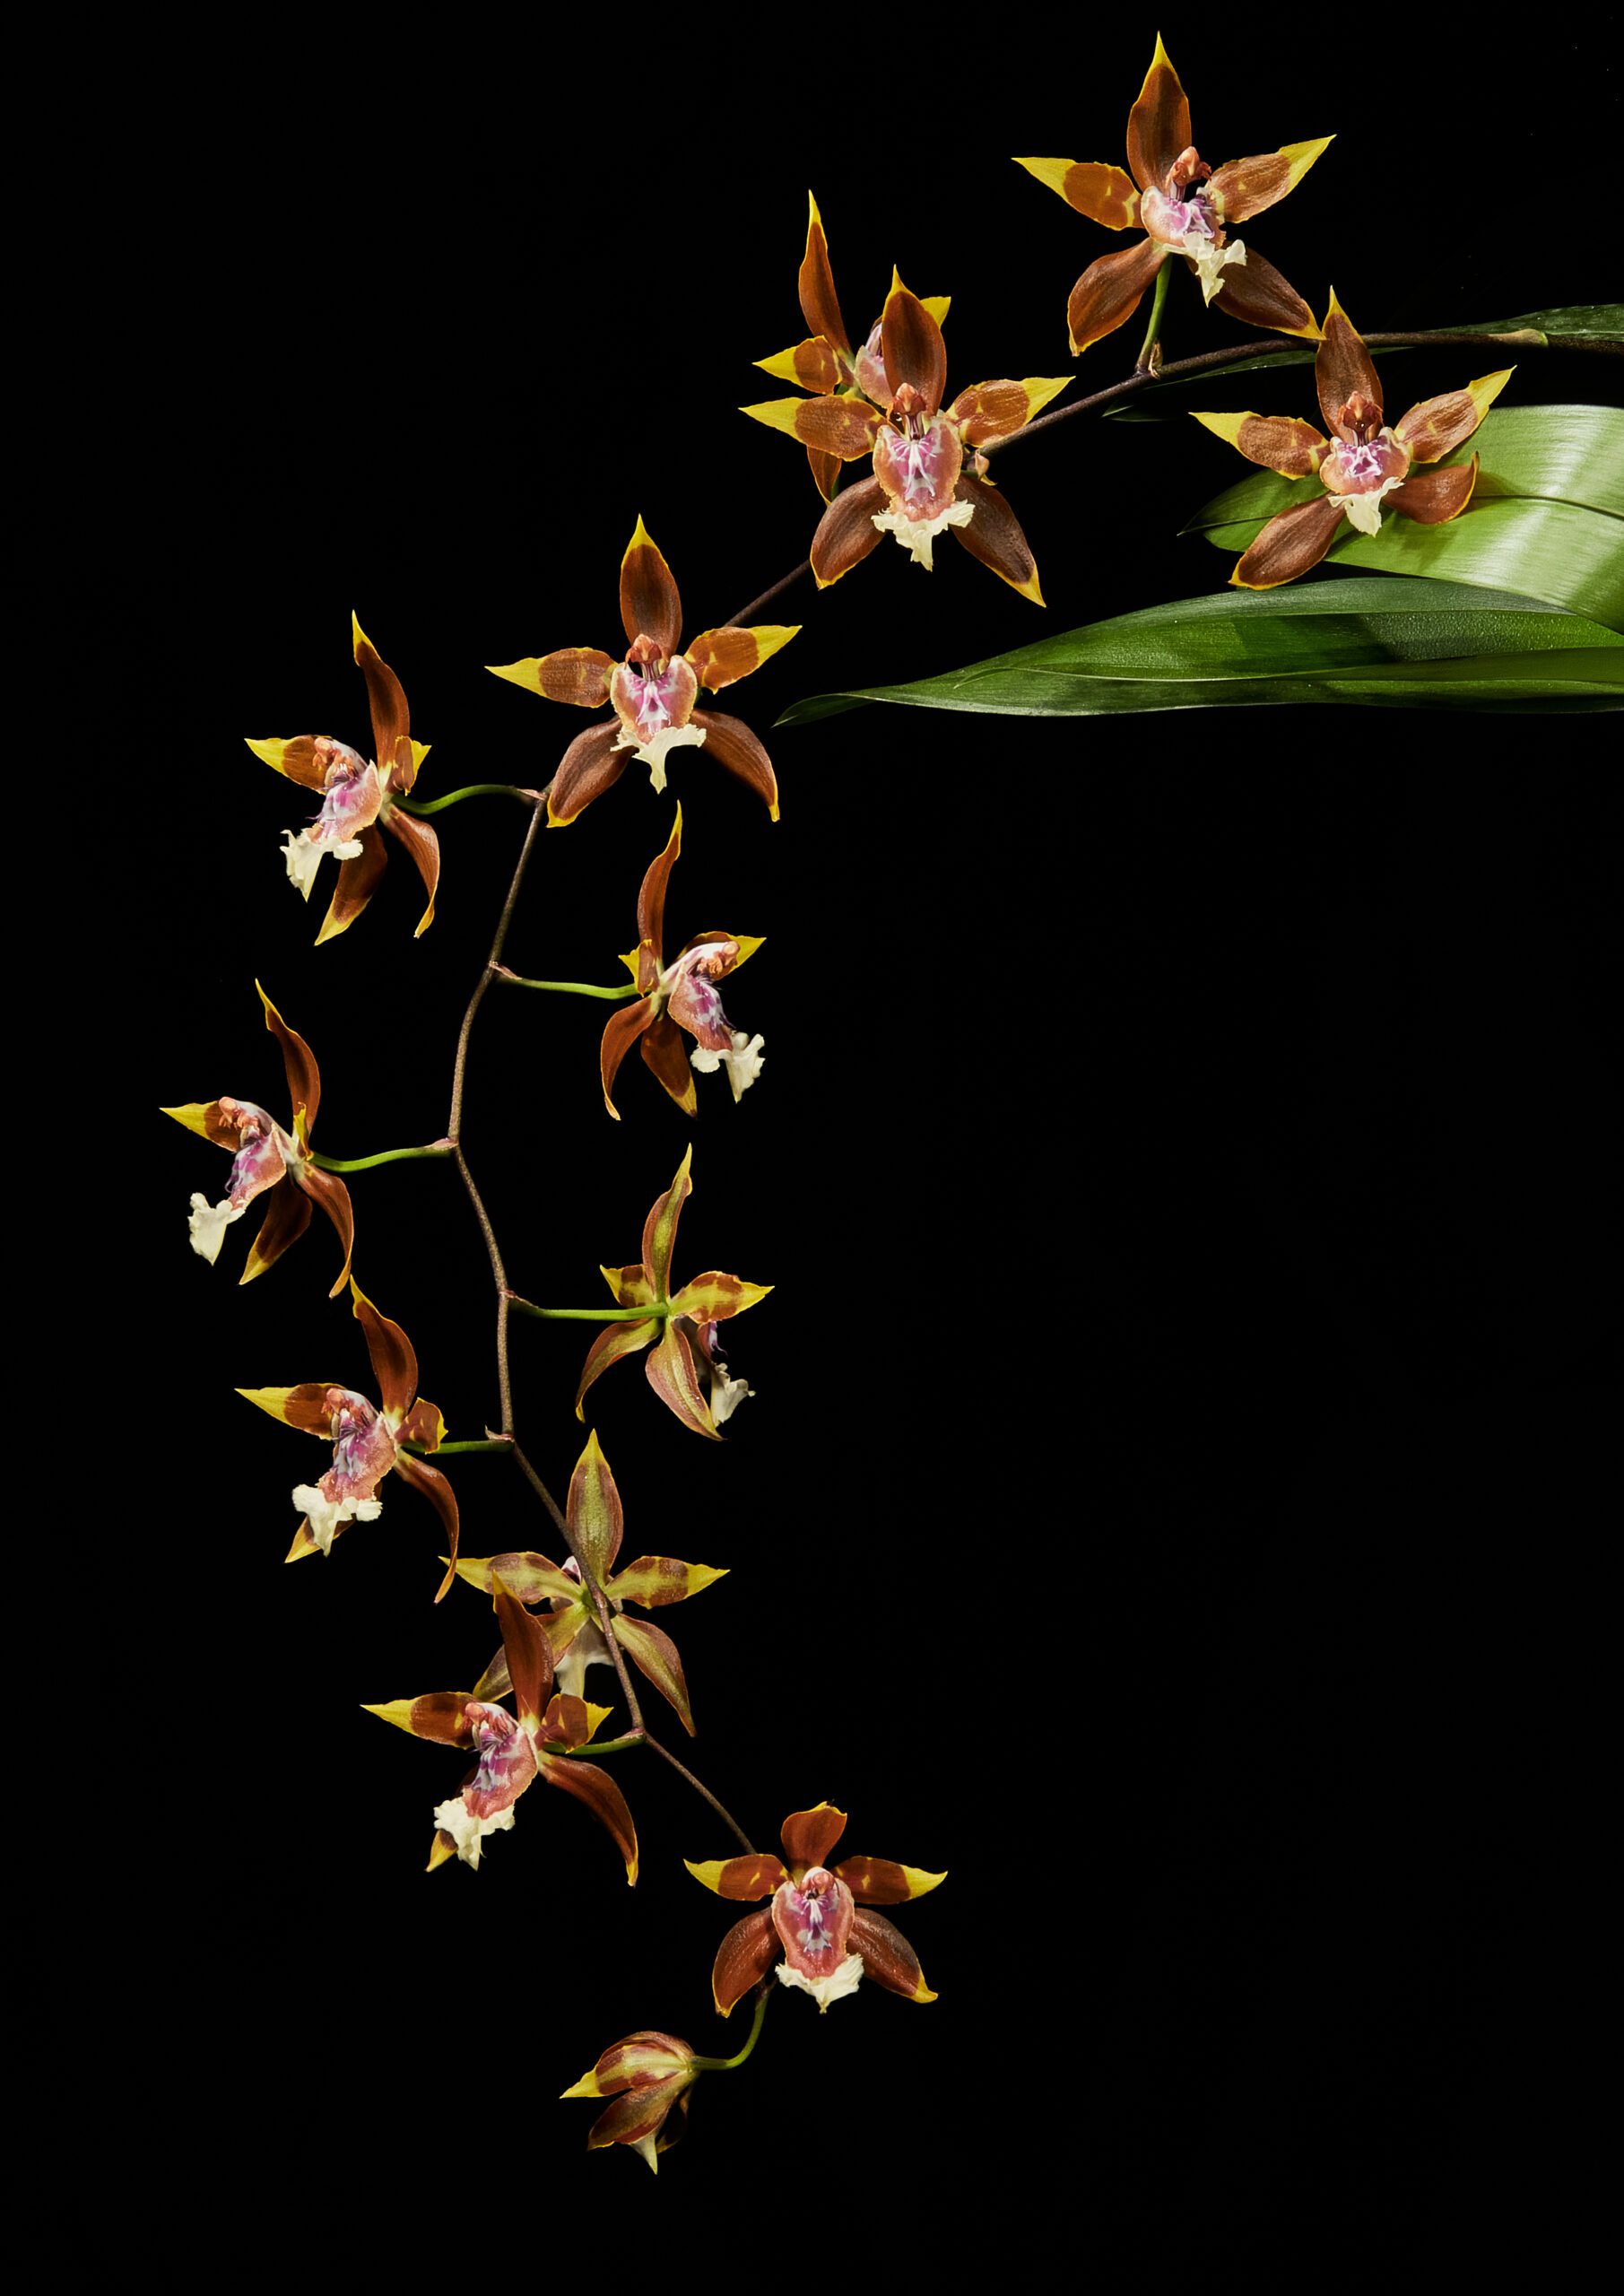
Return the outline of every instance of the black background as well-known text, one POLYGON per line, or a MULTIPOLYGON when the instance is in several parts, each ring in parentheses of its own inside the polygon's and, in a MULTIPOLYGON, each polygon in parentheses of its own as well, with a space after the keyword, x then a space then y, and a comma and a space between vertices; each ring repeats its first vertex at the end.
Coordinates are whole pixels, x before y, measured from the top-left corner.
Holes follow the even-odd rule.
MULTIPOLYGON (((140 1187, 120 1218, 127 1389, 161 1403, 124 1537, 144 1554, 122 1637, 169 1735, 137 1793, 132 2050, 180 2064, 201 2161, 265 2224, 343 2211, 343 2255, 421 2232, 426 2268, 470 2235, 565 2242, 572 2264, 611 2228, 748 2239, 775 2270, 1063 2237, 1111 2286, 1248 2268, 1333 2287, 1498 2242, 1581 2196, 1585 1787, 1578 1783, 1602 1518, 1591 1496, 1615 1304, 1617 1139, 1599 982, 1610 907, 1605 719, 1411 717, 1351 709, 1044 724, 870 709, 820 726, 769 731, 802 695, 924 674, 1125 611, 1218 588, 1228 562, 1177 528, 1239 461, 1184 418, 1129 429, 1090 416, 997 472, 1038 561, 1041 613, 945 540, 929 578, 884 547, 829 594, 803 585, 767 612, 803 633, 725 698, 769 742, 784 797, 778 825, 699 752, 671 776, 685 817, 670 938, 710 926, 765 935, 729 1010, 767 1039, 761 1081, 735 1109, 719 1077, 689 1126, 634 1062, 609 1122, 595 1080, 604 1007, 493 992, 475 1025, 464 1138, 520 1292, 588 1306, 692 1140, 676 1274, 717 1265, 777 1287, 735 1330, 756 1390, 717 1448, 685 1433, 623 1365, 593 1391, 588 1415, 620 1479, 629 1554, 672 1552, 732 1575, 663 1622, 689 1674, 695 1766, 755 1838, 823 1796, 851 1813, 846 1848, 951 1871, 900 1922, 940 1994, 917 2009, 867 1986, 828 2019, 775 2000, 760 2051, 737 2079, 708 2079, 656 2187, 630 2157, 586 2155, 591 2108, 552 2103, 598 2050, 653 2024, 712 2050, 708 1967, 728 1912, 681 1859, 728 1854, 716 1822, 650 1756, 614 1758, 639 1824, 642 1882, 583 1813, 538 1787, 477 1873, 420 1871, 456 1756, 384 1728, 360 1702, 468 1684, 494 1647, 492 1622, 460 1584, 437 1610, 439 1526, 396 1482, 376 1525, 284 1572, 290 1492, 324 1463, 233 1387, 329 1378, 370 1385, 318 1221, 268 1275, 236 1289, 254 1211, 210 1270, 186 1248, 193 1189, 220 1192, 220 1153, 142 1109, 226 1091, 286 1115, 256 978, 323 1068, 317 1145, 334 1156, 439 1136, 459 1013, 478 975, 524 828, 518 807, 481 799, 439 819, 439 918, 397 847, 380 893, 351 933, 317 951, 328 869, 307 910, 277 850, 310 807, 240 744, 329 730, 362 745, 365 690, 349 657, 352 607, 432 744, 420 796, 481 778, 543 783, 584 718, 492 679, 481 665, 619 642, 617 564, 640 512, 680 584, 688 635, 725 619, 803 555, 820 509, 800 449, 734 411, 783 393, 749 363, 797 340, 806 188, 817 191, 849 329, 877 313, 890 270, 946 293, 950 385, 1070 367, 1064 303, 1110 241, 1003 156, 1009 145, 1119 161, 1153 36, 1029 30, 1007 49, 955 54, 941 23, 865 34, 842 67, 809 45, 793 67, 708 63, 697 38, 643 57, 623 42, 588 70, 494 53, 465 105, 426 55, 394 56, 352 115, 302 101, 163 142, 132 166, 109 222, 110 390, 98 533, 120 536, 129 616, 108 649, 155 781, 116 837, 100 954, 140 1187)), ((1161 26, 1212 161, 1334 128, 1340 138, 1296 192, 1245 233, 1322 311, 1333 283, 1356 326, 1462 325, 1603 293, 1594 237, 1565 222, 1578 90, 1616 126, 1616 71, 1594 46, 1549 43, 1512 66, 1303 23, 1290 55, 1177 13, 1161 26)), ((356 1276, 409 1334, 453 1438, 497 1415, 490 1277, 447 1166, 356 1176, 356 1276)), ((673 797, 650 795, 641 767, 536 855, 507 948, 517 971, 609 983, 673 797)), ((513 1334, 519 1430, 560 1495, 585 1435, 569 1402, 589 1329, 520 1324, 513 1334)), ((559 1552, 500 1460, 451 1461, 466 1550, 559 1552)), ((1529 353, 1502 402, 1617 398, 1596 359, 1529 353)), ((1404 353, 1386 364, 1390 413, 1494 364, 1474 353, 1404 353)), ((1173 281, 1164 344, 1171 360, 1239 336, 1173 281)), ((1215 389, 1214 404, 1312 414, 1307 370, 1215 389)), ((1133 325, 1085 355, 1096 388, 1131 359, 1133 325)))

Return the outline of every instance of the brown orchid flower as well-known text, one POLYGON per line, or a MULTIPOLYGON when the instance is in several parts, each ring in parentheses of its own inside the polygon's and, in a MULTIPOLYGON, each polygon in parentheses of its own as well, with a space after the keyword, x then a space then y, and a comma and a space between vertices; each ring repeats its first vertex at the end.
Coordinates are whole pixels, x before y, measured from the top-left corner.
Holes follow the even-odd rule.
POLYGON ((1318 335, 1310 309, 1279 272, 1228 230, 1284 198, 1334 138, 1328 137, 1283 146, 1273 152, 1227 162, 1214 172, 1192 144, 1188 100, 1158 34, 1153 60, 1127 122, 1128 173, 1114 165, 1054 159, 1020 159, 1015 161, 1091 221, 1116 230, 1139 227, 1146 235, 1135 248, 1096 260, 1075 284, 1067 305, 1073 355, 1125 325, 1169 257, 1181 256, 1200 282, 1204 300, 1245 323, 1313 339, 1318 335))
POLYGON ((289 877, 307 901, 320 862, 329 852, 341 861, 337 886, 317 939, 317 946, 347 930, 367 906, 384 874, 388 855, 378 831, 385 828, 407 848, 422 878, 430 900, 413 937, 420 936, 433 919, 439 872, 439 839, 431 827, 403 812, 397 801, 409 794, 430 747, 411 738, 407 700, 395 673, 381 660, 352 614, 352 653, 367 681, 376 758, 369 763, 350 746, 328 735, 247 741, 254 753, 286 778, 322 795, 322 810, 308 829, 288 833, 285 853, 289 877))
POLYGON ((1372 537, 1379 529, 1384 507, 1427 525, 1447 523, 1466 509, 1475 486, 1479 460, 1411 477, 1412 465, 1436 462, 1471 436, 1515 370, 1503 370, 1411 407, 1396 425, 1384 425, 1382 385, 1372 360, 1333 294, 1315 365, 1317 395, 1330 439, 1300 419, 1260 417, 1254 413, 1196 414, 1194 418, 1255 462, 1295 480, 1316 474, 1326 492, 1280 513, 1269 521, 1238 562, 1229 578, 1235 586, 1264 590, 1293 580, 1323 560, 1344 517, 1358 532, 1372 537))
POLYGON ((701 632, 681 652, 682 607, 675 578, 639 518, 620 568, 620 606, 629 649, 621 663, 596 648, 570 648, 492 668, 492 674, 549 699, 589 709, 610 703, 615 717, 579 735, 568 748, 548 792, 549 826, 567 825, 617 781, 632 755, 649 764, 652 787, 664 789, 666 756, 675 747, 701 744, 728 771, 763 798, 774 821, 779 817, 777 786, 769 757, 753 733, 738 719, 693 707, 701 685, 714 692, 749 675, 797 633, 798 626, 720 627, 701 632))

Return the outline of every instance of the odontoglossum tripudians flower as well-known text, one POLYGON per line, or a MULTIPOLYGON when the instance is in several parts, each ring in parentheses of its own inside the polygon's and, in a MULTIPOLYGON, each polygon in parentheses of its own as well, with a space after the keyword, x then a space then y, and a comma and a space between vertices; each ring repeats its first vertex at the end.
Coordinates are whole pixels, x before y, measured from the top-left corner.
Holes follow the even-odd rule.
POLYGON ((289 876, 307 900, 321 860, 330 852, 341 862, 337 885, 317 939, 317 946, 348 929, 367 906, 383 876, 388 857, 378 829, 386 829, 407 848, 422 878, 429 900, 415 933, 420 936, 432 920, 439 873, 439 848, 435 831, 404 812, 397 801, 410 794, 429 746, 411 739, 406 696, 393 671, 381 660, 352 614, 353 657, 365 675, 371 714, 375 760, 369 762, 350 746, 328 735, 248 741, 249 748, 277 772, 322 796, 321 812, 306 830, 288 832, 285 851, 289 876))
POLYGON ((202 1193, 192 1194, 189 1226, 193 1248, 212 1265, 217 1260, 225 1227, 241 1218, 255 1197, 266 1196, 265 1215, 239 1281, 245 1284, 274 1264, 309 1225, 312 1202, 318 1205, 335 1227, 344 1253, 343 1265, 327 1296, 336 1297, 348 1280, 353 1241, 353 1217, 349 1194, 341 1178, 320 1170, 311 1159, 310 1140, 319 1104, 320 1081, 317 1061, 303 1038, 288 1027, 256 981, 267 1027, 280 1044, 291 1109, 291 1133, 257 1105, 224 1096, 210 1102, 177 1105, 161 1110, 208 1141, 234 1152, 226 1195, 213 1207, 202 1193))

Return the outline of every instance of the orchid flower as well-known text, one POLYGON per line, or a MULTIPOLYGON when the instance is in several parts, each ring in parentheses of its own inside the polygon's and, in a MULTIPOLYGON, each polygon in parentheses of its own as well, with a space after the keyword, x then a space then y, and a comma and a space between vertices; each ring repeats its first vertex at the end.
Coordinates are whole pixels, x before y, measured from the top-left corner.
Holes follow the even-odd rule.
POLYGON ((584 1419, 582 1402, 588 1388, 612 1361, 656 1344, 645 1366, 650 1386, 685 1426, 718 1439, 718 1427, 750 1389, 726 1374, 716 1326, 757 1303, 771 1290, 716 1271, 707 1271, 671 1294, 669 1271, 681 1207, 691 1192, 690 1148, 670 1187, 655 1203, 645 1223, 641 1261, 618 1269, 601 1269, 619 1306, 648 1309, 647 1318, 611 1323, 588 1351, 575 1401, 576 1415, 584 1419), (701 1393, 696 1359, 705 1376, 707 1392, 701 1393))
POLYGON ((925 1987, 918 1960, 894 1925, 868 1908, 899 1903, 934 1889, 946 1876, 878 1859, 847 1857, 831 1870, 825 1862, 845 1830, 847 1814, 821 1803, 786 1818, 780 1833, 787 1866, 770 1854, 755 1854, 701 1864, 684 1861, 694 1877, 724 1899, 743 1901, 771 1895, 771 1907, 748 1916, 727 1933, 715 1961, 712 1983, 716 2009, 725 2018, 737 2001, 774 1966, 779 1983, 811 1994, 821 2010, 854 1991, 865 1974, 885 1988, 920 2004, 938 1997, 925 1987))
POLYGON ((1115 230, 1138 228, 1146 234, 1137 246, 1093 263, 1076 283, 1067 304, 1071 346, 1074 356, 1128 321, 1166 259, 1179 255, 1200 283, 1204 301, 1239 321, 1314 340, 1318 332, 1308 307, 1277 270, 1242 241, 1229 237, 1229 230, 1284 198, 1334 138, 1327 137, 1280 147, 1276 152, 1227 162, 1215 171, 1201 159, 1191 140, 1189 102, 1159 36, 1153 59, 1126 125, 1129 173, 1114 165, 1054 159, 1020 159, 1016 161, 1091 221, 1115 230))
POLYGON ((637 1881, 638 1856, 635 1828, 621 1788, 599 1768, 568 1758, 573 1749, 587 1744, 609 1709, 589 1706, 578 1698, 551 1695, 552 1663, 545 1631, 498 1578, 492 1600, 501 1626, 507 1689, 514 1695, 517 1716, 493 1701, 497 1692, 489 1677, 472 1692, 441 1692, 366 1707, 367 1710, 422 1739, 473 1750, 478 1759, 458 1793, 434 1808, 435 1832, 427 1869, 430 1872, 455 1857, 477 1870, 485 1837, 513 1828, 517 1800, 537 1778, 582 1802, 610 1834, 624 1860, 629 1885, 637 1881))
MULTIPOLYGON (((623 1505, 594 1431, 572 1473, 565 1515, 573 1544, 585 1551, 591 1577, 604 1596, 613 1639, 677 1712, 690 1735, 695 1733, 684 1674, 674 1643, 657 1627, 621 1614, 628 1599, 644 1607, 664 1607, 695 1595, 727 1573, 665 1556, 643 1556, 614 1572, 624 1529, 623 1505)), ((534 1552, 511 1552, 483 1558, 462 1557, 455 1566, 460 1578, 489 1593, 499 1580, 521 1604, 550 1603, 550 1613, 543 1618, 558 1683, 566 1693, 579 1697, 590 1664, 612 1664, 595 1608, 573 1557, 560 1569, 534 1552)), ((486 1676, 490 1695, 499 1695, 505 1683, 499 1660, 486 1676)))
POLYGON ((353 1240, 353 1217, 350 1196, 342 1178, 320 1170, 311 1159, 310 1139, 319 1103, 320 1080, 317 1065, 305 1039, 287 1026, 256 981, 268 1030, 279 1041, 291 1109, 291 1133, 257 1105, 227 1097, 161 1109, 189 1130, 234 1153, 226 1195, 213 1207, 202 1193, 192 1194, 189 1226, 193 1249, 212 1265, 216 1263, 226 1227, 241 1218, 255 1197, 266 1195, 265 1215, 239 1280, 244 1284, 266 1270, 308 1228, 312 1202, 318 1204, 335 1228, 344 1252, 343 1264, 328 1296, 336 1297, 348 1280, 353 1240))
POLYGON ((493 674, 551 700, 589 709, 611 703, 615 717, 576 737, 564 754, 547 796, 549 826, 567 825, 617 780, 632 755, 649 764, 653 788, 664 789, 667 755, 679 746, 704 744, 721 765, 764 800, 774 821, 778 817, 777 788, 770 760, 756 736, 739 719, 694 708, 700 685, 714 692, 753 673, 796 633, 798 626, 722 627, 705 631, 679 653, 682 622, 680 593, 664 556, 647 534, 640 517, 620 568, 620 605, 629 650, 621 663, 596 648, 570 648, 492 668, 493 674))
POLYGON ((444 1475, 401 1447, 410 1444, 432 1452, 444 1438, 445 1423, 437 1405, 418 1396, 416 1355, 401 1326, 383 1316, 351 1281, 354 1318, 361 1323, 382 1407, 354 1391, 326 1382, 236 1391, 282 1422, 334 1445, 333 1465, 315 1485, 297 1485, 291 1497, 304 1516, 285 1561, 291 1562, 317 1552, 329 1556, 334 1540, 350 1521, 372 1521, 382 1512, 377 1487, 392 1470, 430 1501, 439 1515, 450 1544, 450 1560, 435 1600, 442 1600, 455 1576, 460 1524, 455 1496, 444 1475))
POLYGON ((321 811, 308 828, 287 834, 285 855, 289 876, 307 900, 322 859, 330 853, 341 863, 337 885, 317 939, 317 946, 347 930, 366 908, 383 876, 388 857, 378 828, 386 829, 406 848, 422 877, 430 902, 415 930, 420 937, 432 920, 440 867, 437 834, 428 824, 404 813, 397 801, 409 794, 430 746, 411 739, 407 700, 395 673, 382 661, 352 613, 352 656, 366 677, 376 761, 369 762, 346 744, 328 735, 247 741, 254 753, 288 778, 323 796, 321 811))
POLYGON ((1257 590, 1278 587, 1307 571, 1325 556, 1343 517, 1361 535, 1372 537, 1379 530, 1384 507, 1428 525, 1447 523, 1466 509, 1475 486, 1479 458, 1416 477, 1409 474, 1413 465, 1436 462, 1472 435, 1515 370, 1503 370, 1411 406, 1395 426, 1384 425, 1382 386, 1375 364, 1333 293, 1315 368, 1317 394, 1329 439, 1303 420, 1198 413, 1194 418, 1253 461, 1295 480, 1316 475, 1326 491, 1278 514, 1261 530, 1230 574, 1231 584, 1257 590))
MULTIPOLYGON (((889 406, 892 394, 882 358, 882 320, 877 320, 862 347, 853 354, 834 284, 828 245, 814 196, 809 192, 809 220, 806 247, 797 280, 801 308, 812 336, 782 352, 753 363, 774 377, 820 396, 865 396, 881 410, 889 406)), ((841 456, 809 442, 805 450, 813 478, 826 502, 832 500, 839 483, 841 456)), ((921 298, 924 307, 940 326, 947 317, 951 299, 944 297, 921 298)), ((779 428, 788 427, 780 415, 769 416, 757 408, 745 410, 779 428)), ((797 402, 779 402, 778 406, 794 408, 797 402)))
POLYGON ((879 326, 880 367, 869 353, 866 378, 885 398, 874 406, 855 396, 767 402, 741 411, 843 462, 871 457, 873 476, 835 495, 815 532, 809 555, 818 586, 829 587, 892 534, 916 563, 932 570, 934 540, 944 530, 1024 596, 1042 604, 1036 562, 1019 523, 986 473, 980 445, 1017 432, 1063 389, 1070 378, 1002 379, 970 387, 944 409, 946 359, 941 327, 931 309, 905 288, 895 272, 879 326))
POLYGON ((697 1114, 697 1097, 678 1026, 696 1038, 691 1066, 707 1074, 725 1064, 735 1102, 761 1071, 763 1038, 734 1029, 723 1009, 716 985, 763 944, 760 939, 711 931, 694 935, 668 967, 663 958, 664 902, 670 872, 681 851, 682 813, 680 804, 672 834, 663 853, 651 865, 643 881, 638 902, 638 947, 623 959, 637 981, 639 1001, 618 1010, 604 1029, 600 1049, 604 1106, 619 1120, 610 1092, 620 1065, 636 1040, 646 1065, 686 1115, 697 1114))
POLYGON ((690 2092, 699 2077, 695 2051, 683 2040, 659 2031, 641 2031, 629 2035, 604 2051, 586 2074, 561 2095, 565 2099, 612 2097, 615 2100, 594 2123, 586 2139, 588 2150, 621 2144, 632 2148, 657 2172, 657 2154, 672 2148, 684 2132, 682 2123, 669 2135, 663 2134, 666 2118, 674 2105, 686 2121, 690 2092))

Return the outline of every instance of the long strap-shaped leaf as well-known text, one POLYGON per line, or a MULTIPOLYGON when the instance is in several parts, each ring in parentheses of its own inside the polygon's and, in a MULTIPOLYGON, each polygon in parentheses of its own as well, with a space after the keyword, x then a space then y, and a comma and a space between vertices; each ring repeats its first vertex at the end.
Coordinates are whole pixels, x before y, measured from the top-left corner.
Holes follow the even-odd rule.
POLYGON ((1230 590, 1115 617, 932 679, 818 696, 793 705, 778 724, 807 723, 873 701, 981 713, 1055 717, 1293 702, 1355 701, 1368 704, 1562 712, 1624 708, 1624 639, 1606 626, 1519 596, 1433 579, 1325 574, 1283 589, 1261 593, 1230 590))

